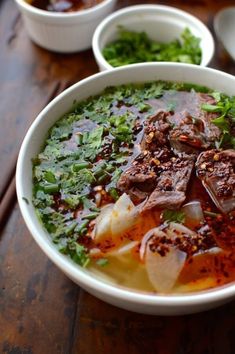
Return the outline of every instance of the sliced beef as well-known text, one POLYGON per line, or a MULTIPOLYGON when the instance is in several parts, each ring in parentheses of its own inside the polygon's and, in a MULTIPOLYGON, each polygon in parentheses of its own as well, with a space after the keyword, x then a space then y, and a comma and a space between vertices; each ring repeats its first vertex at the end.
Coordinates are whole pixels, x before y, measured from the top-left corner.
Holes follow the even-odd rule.
POLYGON ((208 148, 209 144, 207 141, 204 131, 204 125, 203 121, 199 118, 195 118, 189 115, 185 110, 184 112, 179 113, 180 117, 180 121, 179 125, 174 127, 169 134, 169 140, 171 145, 175 152, 196 153, 203 148, 208 148))
POLYGON ((184 192, 178 191, 162 191, 157 188, 152 192, 152 193, 142 209, 142 213, 143 212, 156 208, 163 209, 177 209, 181 206, 184 201, 186 197, 184 192))
POLYGON ((143 208, 143 211, 155 208, 167 208, 172 209, 180 207, 186 198, 186 190, 196 158, 202 149, 207 149, 214 145, 215 141, 219 140, 221 132, 212 122, 211 120, 217 117, 217 113, 209 113, 201 110, 202 103, 214 104, 215 100, 212 96, 204 94, 199 94, 195 92, 189 93, 184 93, 178 92, 176 96, 171 97, 177 100, 177 95, 181 95, 182 102, 178 99, 175 110, 170 112, 158 107, 155 114, 151 116, 143 122, 138 121, 135 127, 138 137, 138 144, 141 154, 132 156, 134 160, 127 170, 123 172, 118 182, 117 186, 120 191, 128 193, 133 201, 137 203, 142 201, 148 198, 143 208))
POLYGON ((168 119, 170 113, 165 111, 160 110, 155 114, 147 119, 144 123, 144 134, 143 139, 141 144, 141 148, 144 150, 151 151, 155 151, 160 147, 168 144, 168 133, 170 126, 168 119))
POLYGON ((152 168, 149 162, 149 155, 139 160, 138 162, 138 157, 127 170, 123 172, 117 184, 117 188, 122 192, 125 192, 129 194, 131 198, 134 202, 139 202, 143 200, 151 193, 154 188, 156 181, 156 174, 152 168))
POLYGON ((219 128, 215 125, 212 122, 212 120, 218 117, 218 113, 207 112, 202 110, 201 107, 202 104, 216 104, 216 103, 215 99, 211 96, 207 94, 200 93, 199 95, 198 93, 199 101, 199 106, 200 108, 198 118, 199 118, 203 121, 204 125, 204 132, 208 142, 211 143, 220 139, 221 132, 219 128))
POLYGON ((145 150, 135 158, 130 167, 125 170, 120 177, 117 184, 117 188, 122 192, 129 194, 133 202, 137 203, 142 201, 148 197, 155 188, 157 179, 162 165, 171 159, 172 153, 165 145, 161 148, 157 148, 154 152, 152 152, 145 150))
POLYGON ((200 154, 197 160, 196 165, 197 175, 201 180, 205 188, 213 201, 217 207, 221 212, 226 213, 230 212, 235 209, 235 150, 226 150, 222 151, 218 150, 210 150, 200 154))
POLYGON ((143 211, 149 210, 153 208, 163 208, 172 209, 179 208, 185 200, 186 196, 186 191, 187 187, 192 171, 194 165, 194 161, 192 157, 185 156, 180 158, 173 157, 167 162, 160 165, 158 169, 158 177, 156 181, 156 187, 143 207, 143 211))
POLYGON ((169 137, 170 143, 175 152, 195 153, 196 154, 200 152, 200 150, 207 149, 211 146, 214 146, 214 142, 220 138, 221 133, 220 129, 213 124, 211 121, 219 115, 216 113, 210 113, 202 110, 201 107, 202 103, 213 104, 216 102, 212 96, 205 94, 198 94, 195 97, 195 104, 198 109, 193 116, 188 110, 181 111, 176 113, 170 117, 170 122, 173 127, 169 133, 169 137))
POLYGON ((159 177, 157 181, 157 185, 159 189, 167 191, 173 191, 171 190, 181 191, 185 192, 187 187, 188 182, 190 178, 194 163, 193 157, 189 156, 179 158, 173 157, 167 162, 162 164, 159 168, 161 172, 159 177))

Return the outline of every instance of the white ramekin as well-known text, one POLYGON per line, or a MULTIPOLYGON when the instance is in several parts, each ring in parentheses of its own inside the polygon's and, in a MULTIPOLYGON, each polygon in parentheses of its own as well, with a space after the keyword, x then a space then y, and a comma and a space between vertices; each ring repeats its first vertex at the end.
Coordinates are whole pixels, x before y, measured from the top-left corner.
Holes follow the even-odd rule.
POLYGON ((105 59, 102 53, 103 48, 118 37, 117 26, 121 25, 130 30, 138 32, 145 31, 149 37, 157 41, 164 42, 168 42, 174 39, 179 38, 184 29, 188 27, 195 36, 201 39, 200 45, 202 50, 202 57, 201 66, 207 66, 211 60, 214 54, 214 40, 208 28, 197 18, 186 12, 173 7, 161 5, 139 5, 135 6, 130 6, 115 12, 104 19, 95 30, 92 43, 93 52, 97 63, 101 71, 113 68, 105 59))
POLYGON ((41 10, 31 5, 24 0, 15 0, 22 14, 27 31, 30 37, 34 42, 42 47, 53 51, 66 53, 80 51, 87 49, 91 46, 93 33, 98 24, 109 14, 113 11, 116 1, 117 0, 104 0, 99 4, 89 9, 67 13, 58 13, 41 10))
POLYGON ((109 303, 125 309, 148 314, 172 315, 192 313, 213 308, 235 297, 235 283, 231 283, 225 286, 206 291, 190 294, 165 296, 161 295, 154 295, 126 289, 104 280, 93 274, 87 269, 81 268, 70 259, 58 251, 38 219, 32 203, 32 160, 41 150, 50 127, 62 116, 73 108, 75 103, 102 92, 104 88, 121 84, 145 82, 156 80, 162 80, 192 83, 209 87, 231 95, 235 95, 235 77, 231 75, 210 68, 187 64, 165 63, 147 63, 132 65, 102 72, 87 78, 72 86, 55 98, 37 117, 29 129, 21 147, 17 164, 16 179, 18 201, 24 219, 30 232, 43 251, 69 278, 95 296, 109 303))

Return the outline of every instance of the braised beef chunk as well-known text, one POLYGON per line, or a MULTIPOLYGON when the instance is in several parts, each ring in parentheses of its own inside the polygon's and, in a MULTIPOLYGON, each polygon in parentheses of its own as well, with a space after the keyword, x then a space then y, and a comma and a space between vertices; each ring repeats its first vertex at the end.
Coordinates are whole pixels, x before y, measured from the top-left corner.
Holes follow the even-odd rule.
POLYGON ((133 201, 139 202, 145 199, 151 192, 154 188, 156 179, 156 174, 149 163, 149 161, 146 157, 146 160, 141 160, 141 162, 135 161, 121 176, 117 184, 118 189, 122 192, 128 193, 133 201))
POLYGON ((186 156, 180 158, 172 157, 168 162, 164 163, 159 167, 160 173, 157 183, 157 187, 161 190, 170 190, 181 191, 185 192, 190 178, 194 163, 193 157, 186 156))
POLYGON ((204 103, 211 104, 215 103, 214 97, 204 94, 197 94, 195 101, 195 103, 198 108, 193 116, 188 110, 177 112, 169 118, 173 127, 170 132, 169 137, 170 143, 175 152, 195 153, 196 154, 202 150, 214 145, 214 141, 219 140, 221 134, 220 129, 213 124, 212 120, 218 116, 217 113, 211 113, 201 110, 201 105, 204 103))
POLYGON ((152 193, 142 209, 142 213, 143 212, 156 208, 163 209, 177 209, 181 206, 184 201, 186 197, 184 192, 178 191, 162 191, 157 188, 152 192, 152 193))
POLYGON ((154 152, 145 150, 135 158, 130 167, 127 168, 122 174, 117 184, 117 188, 122 192, 129 194, 132 200, 137 203, 142 201, 147 198, 156 187, 157 180, 164 167, 164 169, 168 168, 162 166, 167 163, 172 158, 172 153, 168 147, 164 146, 160 148, 157 148, 154 152))
POLYGON ((176 158, 175 156, 168 161, 158 166, 158 177, 156 181, 156 188, 150 196, 143 208, 143 212, 144 211, 154 208, 154 207, 172 209, 179 208, 185 200, 186 196, 185 194, 194 164, 193 158, 187 156, 179 158, 180 157, 176 158))
POLYGON ((170 125, 168 121, 168 117, 171 113, 164 111, 160 110, 155 114, 147 119, 144 123, 144 136, 141 145, 142 150, 152 151, 154 152, 158 147, 163 146, 167 144, 167 134, 170 127, 170 125))
POLYGON ((201 108, 202 104, 212 104, 212 105, 216 103, 214 98, 211 96, 207 94, 200 93, 199 95, 198 93, 199 101, 199 106, 200 108, 198 118, 202 120, 204 125, 204 133, 207 140, 210 146, 216 141, 220 140, 221 132, 219 128, 214 124, 213 125, 212 120, 218 117, 218 113, 207 112, 202 110, 201 108))
POLYGON ((222 151, 218 150, 210 150, 200 154, 197 160, 196 164, 197 176, 201 179, 204 186, 213 201, 217 207, 221 212, 226 213, 230 212, 235 209, 235 150, 226 150, 222 151))
POLYGON ((117 186, 121 192, 125 192, 129 194, 131 198, 134 202, 139 202, 145 199, 149 196, 148 200, 144 206, 143 211, 156 207, 179 208, 185 199, 185 194, 194 164, 194 158, 186 155, 179 157, 173 156, 175 155, 166 148, 162 150, 161 156, 158 150, 152 154, 147 153, 146 156, 138 157, 126 171, 121 176, 118 182, 117 186), (158 154, 158 158, 154 157, 158 154))
MULTIPOLYGON (((166 105, 164 108, 164 101, 160 101, 162 105, 156 106, 156 113, 149 117, 143 121, 139 121, 135 128, 138 135, 138 146, 140 150, 140 154, 134 157, 132 162, 126 171, 124 171, 119 180, 117 186, 120 191, 128 193, 133 201, 137 203, 142 201, 148 198, 143 208, 143 211, 155 208, 179 208, 185 200, 185 195, 191 174, 197 157, 202 151, 215 146, 215 142, 220 140, 221 130, 213 124, 212 120, 219 116, 217 113, 206 112, 201 109, 202 104, 216 104, 215 99, 210 95, 202 93, 192 92, 188 93, 182 92, 169 93, 167 97, 168 102, 172 100, 172 108, 167 110, 166 105)), ((219 208, 225 212, 234 208, 233 194, 231 190, 234 186, 234 175, 229 177, 225 177, 218 179, 218 167, 216 173, 202 176, 199 167, 197 167, 199 175, 215 203, 219 208)), ((204 159, 203 154, 201 154, 198 160, 204 159)), ((225 157, 221 156, 221 160, 225 161, 225 157)), ((198 162, 197 166, 201 164, 198 162)))
POLYGON ((191 116, 185 111, 180 114, 181 120, 178 126, 176 126, 170 131, 169 136, 170 143, 175 152, 197 153, 197 151, 203 148, 208 148, 209 144, 206 138, 204 131, 204 125, 203 121, 199 118, 195 118, 191 116))

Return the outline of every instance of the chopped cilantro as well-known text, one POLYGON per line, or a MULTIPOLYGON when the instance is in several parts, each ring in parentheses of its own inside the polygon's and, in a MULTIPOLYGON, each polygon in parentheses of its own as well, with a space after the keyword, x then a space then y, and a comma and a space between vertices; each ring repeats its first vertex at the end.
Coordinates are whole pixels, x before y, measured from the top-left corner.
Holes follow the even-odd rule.
POLYGON ((166 221, 171 222, 184 223, 185 219, 185 213, 183 211, 177 210, 170 210, 166 209, 168 210, 164 210, 163 215, 163 219, 166 221))
POLYGON ((126 114, 117 116, 113 115, 110 119, 111 130, 111 133, 118 142, 125 142, 129 143, 132 142, 133 137, 133 133, 132 128, 133 130, 133 124, 135 117, 134 115, 130 113, 126 113, 126 114))
POLYGON ((68 239, 68 241, 59 245, 59 251, 64 254, 69 255, 74 262, 82 266, 82 267, 86 267, 89 264, 90 260, 86 250, 85 247, 79 244, 74 240, 69 241, 68 239))
POLYGON ((223 133, 228 133, 230 128, 229 123, 229 121, 225 118, 226 117, 222 115, 222 116, 219 117, 212 120, 212 123, 218 127, 223 133))
POLYGON ((69 176, 65 180, 61 181, 61 191, 62 195, 66 197, 75 194, 75 195, 79 193, 83 195, 88 194, 90 186, 95 180, 95 178, 93 174, 90 170, 86 169, 84 169, 77 172, 71 172, 69 176))
POLYGON ((34 193, 34 197, 33 201, 34 205, 35 206, 39 208, 42 207, 50 206, 54 204, 54 201, 52 196, 44 192, 43 190, 37 188, 40 188, 36 185, 35 184, 34 193))
POLYGON ((181 62, 195 64, 200 64, 201 60, 201 56, 200 39, 195 37, 187 27, 182 33, 180 40, 176 39, 168 43, 159 43, 149 38, 145 32, 138 33, 130 31, 119 25, 118 30, 118 39, 106 45, 103 50, 103 54, 106 60, 114 67, 143 62, 162 61, 181 62))
POLYGON ((219 113, 219 117, 212 120, 212 123, 218 127, 221 131, 221 135, 220 140, 216 142, 216 147, 219 148, 225 147, 231 148, 229 147, 235 148, 235 139, 233 135, 232 130, 235 126, 235 97, 227 97, 227 96, 217 92, 213 92, 212 95, 216 101, 215 105, 208 104, 204 104, 200 107, 204 110, 208 112, 212 112, 219 113))

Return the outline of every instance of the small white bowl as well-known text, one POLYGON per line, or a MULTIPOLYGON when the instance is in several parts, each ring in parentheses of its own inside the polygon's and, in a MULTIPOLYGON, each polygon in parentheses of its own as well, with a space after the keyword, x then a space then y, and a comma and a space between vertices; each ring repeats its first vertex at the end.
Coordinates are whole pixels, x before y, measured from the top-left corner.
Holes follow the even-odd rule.
POLYGON ((183 30, 187 27, 191 30, 192 34, 201 39, 200 45, 202 50, 202 57, 201 66, 207 66, 213 57, 214 51, 214 41, 212 36, 208 29, 200 20, 186 12, 173 7, 161 5, 139 5, 125 8, 115 12, 101 22, 95 31, 92 43, 93 52, 97 63, 101 71, 113 68, 105 59, 102 53, 103 48, 109 43, 118 38, 117 26, 121 25, 132 31, 140 32, 144 30, 151 39, 161 42, 168 42, 180 37, 183 30))
POLYGON ((231 57, 235 60, 235 39, 234 41, 235 35, 235 7, 227 7, 216 14, 214 21, 214 25, 215 33, 222 43, 224 47, 231 57))
POLYGON ((53 100, 38 116, 29 129, 21 147, 17 165, 16 178, 17 194, 20 208, 28 228, 35 240, 48 257, 70 278, 90 293, 103 300, 119 307, 141 313, 152 314, 171 315, 192 313, 213 308, 235 297, 235 282, 231 283, 225 286, 191 294, 162 296, 157 294, 153 295, 120 287, 93 274, 87 269, 82 268, 57 250, 50 237, 39 221, 32 203, 32 160, 41 150, 49 129, 59 118, 72 109, 75 103, 94 95, 101 93, 104 88, 121 84, 145 82, 156 80, 166 80, 192 83, 209 87, 230 95, 235 95, 235 77, 231 75, 212 69, 195 65, 171 63, 146 63, 144 64, 136 64, 99 73, 87 78, 67 89, 53 100))
POLYGON ((104 0, 99 4, 89 9, 67 13, 61 13, 51 12, 39 9, 31 5, 24 0, 15 0, 22 14, 27 31, 32 40, 37 44, 42 47, 53 51, 67 53, 81 51, 91 47, 93 33, 98 24, 109 14, 113 11, 116 1, 117 0, 104 0))

